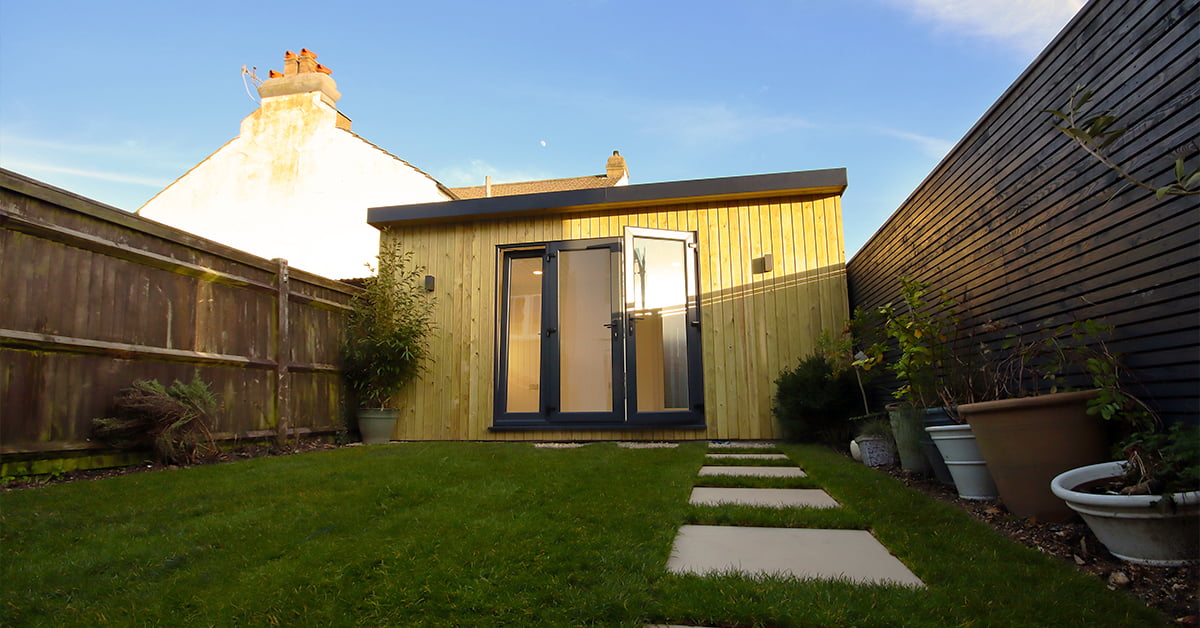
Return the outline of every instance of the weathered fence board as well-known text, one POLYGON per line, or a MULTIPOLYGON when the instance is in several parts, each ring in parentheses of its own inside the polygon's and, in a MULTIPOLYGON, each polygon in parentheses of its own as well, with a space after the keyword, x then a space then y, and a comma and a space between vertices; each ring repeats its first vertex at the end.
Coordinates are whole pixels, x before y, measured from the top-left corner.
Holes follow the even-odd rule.
POLYGON ((227 438, 285 438, 297 434, 333 432, 339 426, 342 400, 338 355, 343 319, 355 287, 288 267, 285 260, 265 260, 0 169, 0 362, 0 451, 7 474, 28 467, 28 458, 104 453, 101 446, 88 441, 91 419, 108 414, 114 394, 137 379, 188 380, 198 373, 223 402, 212 429, 227 438))

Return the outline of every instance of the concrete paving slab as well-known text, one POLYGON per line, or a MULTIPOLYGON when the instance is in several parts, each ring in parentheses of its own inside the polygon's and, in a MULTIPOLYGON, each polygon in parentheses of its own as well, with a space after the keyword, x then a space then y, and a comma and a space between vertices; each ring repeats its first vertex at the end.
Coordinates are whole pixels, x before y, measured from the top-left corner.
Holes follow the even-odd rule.
POLYGON ((699 476, 739 476, 762 477, 807 477, 806 473, 798 467, 790 466, 784 467, 762 466, 702 466, 699 472, 699 476))
POLYGON ((744 488, 694 487, 690 497, 690 503, 694 505, 716 505, 727 504, 757 506, 777 508, 792 507, 832 508, 842 506, 822 489, 744 488))
POLYGON ((784 454, 768 453, 763 454, 755 453, 709 453, 705 456, 710 459, 735 459, 758 460, 787 460, 788 456, 784 454))
POLYGON ((923 583, 867 531, 684 525, 676 537, 667 568, 671 573, 705 575, 710 573, 731 571, 751 575, 778 575, 809 579, 843 579, 865 583, 888 583, 923 588, 923 583))
POLYGON ((775 443, 767 441, 710 441, 709 447, 717 449, 724 448, 772 448, 777 447, 775 443))

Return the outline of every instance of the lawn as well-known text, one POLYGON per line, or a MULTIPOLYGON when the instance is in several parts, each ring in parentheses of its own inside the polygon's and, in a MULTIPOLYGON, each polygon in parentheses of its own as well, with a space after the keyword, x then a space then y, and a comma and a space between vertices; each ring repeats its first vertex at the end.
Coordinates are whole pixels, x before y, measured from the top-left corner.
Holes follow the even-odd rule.
MULTIPOLYGON (((697 442, 674 449, 622 449, 607 443, 572 449, 542 449, 514 443, 408 443, 354 448, 64 484, 0 494, 0 625, 254 625, 639 626, 651 622, 741 626, 1142 626, 1164 621, 1135 600, 1038 553, 1011 543, 952 507, 928 499, 881 474, 818 447, 784 446, 782 450, 803 463, 812 478, 773 483, 823 487, 846 506, 838 514, 795 509, 764 513, 755 509, 691 507, 686 503, 706 448, 697 442), (773 578, 671 576, 664 569, 676 530, 682 523, 705 523, 869 528, 929 586, 922 590, 773 578)), ((706 485, 730 481, 704 478, 706 485)))

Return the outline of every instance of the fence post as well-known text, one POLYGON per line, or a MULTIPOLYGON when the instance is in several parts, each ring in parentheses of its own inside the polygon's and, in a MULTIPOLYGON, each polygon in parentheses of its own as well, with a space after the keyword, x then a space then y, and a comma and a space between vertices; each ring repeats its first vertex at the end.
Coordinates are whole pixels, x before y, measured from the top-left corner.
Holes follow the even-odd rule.
POLYGON ((287 260, 280 258, 272 260, 276 263, 277 303, 277 323, 275 349, 276 374, 274 410, 277 430, 276 441, 279 448, 286 445, 291 420, 290 413, 290 388, 289 367, 290 363, 289 302, 290 291, 289 278, 289 268, 287 260))

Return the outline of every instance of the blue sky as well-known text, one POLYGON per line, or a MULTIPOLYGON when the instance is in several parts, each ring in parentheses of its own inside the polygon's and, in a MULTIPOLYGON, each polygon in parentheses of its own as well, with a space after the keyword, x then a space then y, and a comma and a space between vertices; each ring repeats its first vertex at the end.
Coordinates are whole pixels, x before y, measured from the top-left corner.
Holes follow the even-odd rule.
POLYGON ((599 174, 614 148, 627 158, 634 183, 846 167, 850 183, 843 204, 848 257, 860 247, 1077 11, 1081 0, 746 0, 741 2, 618 0, 380 2, 62 1, 0 0, 0 166, 130 211, 238 134, 239 121, 256 108, 240 74, 243 64, 265 79, 268 69, 282 70, 283 51, 308 47, 330 68, 342 94, 339 109, 353 120, 353 131, 451 186, 479 185, 487 174, 497 182, 599 174))

